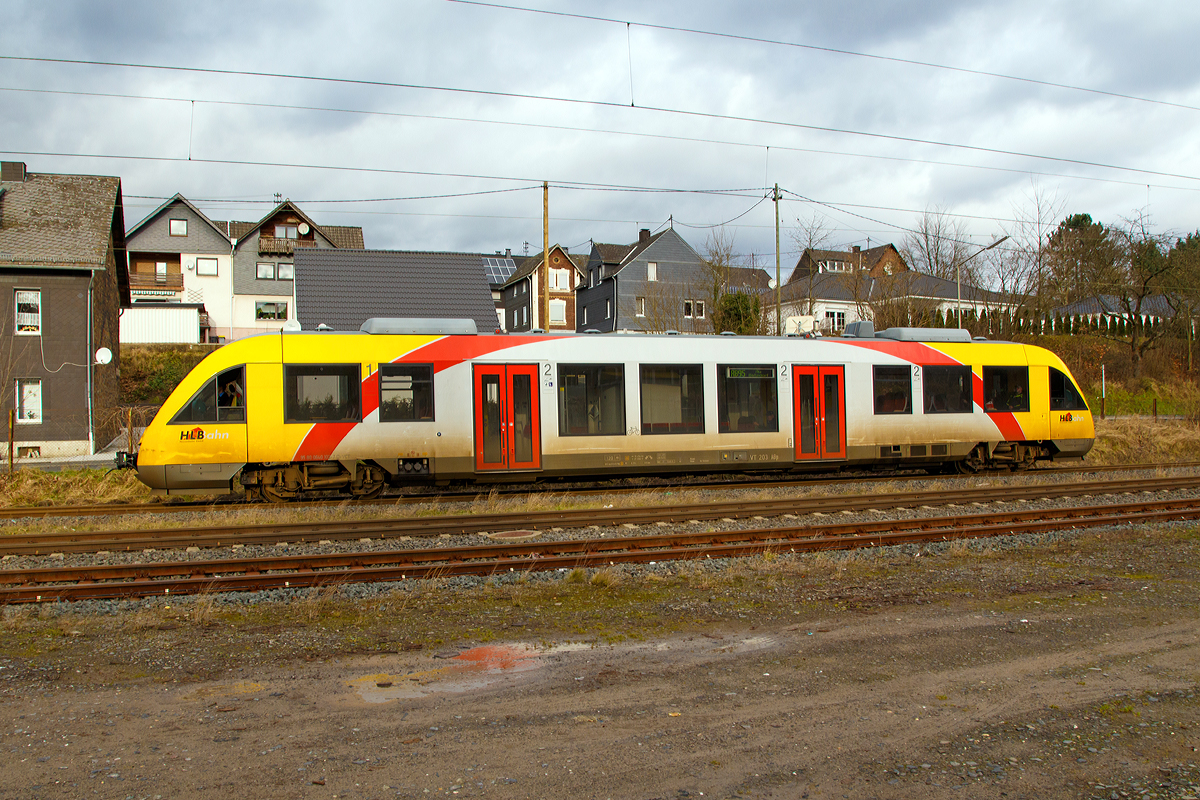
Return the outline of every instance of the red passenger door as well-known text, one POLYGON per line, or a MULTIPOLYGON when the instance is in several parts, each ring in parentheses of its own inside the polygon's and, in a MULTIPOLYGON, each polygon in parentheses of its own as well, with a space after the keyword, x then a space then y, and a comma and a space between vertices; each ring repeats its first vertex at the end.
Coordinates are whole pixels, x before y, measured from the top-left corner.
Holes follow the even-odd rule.
POLYGON ((473 375, 476 470, 483 471, 540 469, 540 418, 538 402, 538 371, 535 365, 475 365, 473 375))
POLYGON ((793 399, 794 405, 795 455, 796 461, 845 458, 844 366, 813 366, 793 365, 794 383, 793 399))

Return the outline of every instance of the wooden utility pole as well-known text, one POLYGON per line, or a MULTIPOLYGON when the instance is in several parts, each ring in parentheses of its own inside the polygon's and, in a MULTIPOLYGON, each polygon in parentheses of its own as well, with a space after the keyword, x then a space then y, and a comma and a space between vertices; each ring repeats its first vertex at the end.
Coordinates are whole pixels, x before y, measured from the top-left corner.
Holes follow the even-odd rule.
POLYGON ((540 327, 548 332, 550 327, 549 310, 549 243, 548 189, 548 182, 544 181, 543 186, 543 254, 542 277, 542 323, 540 327))
POLYGON ((774 186, 773 197, 775 208, 776 260, 776 327, 778 336, 784 336, 781 320, 781 265, 780 242, 780 225, 779 206, 780 194, 777 182, 774 186))

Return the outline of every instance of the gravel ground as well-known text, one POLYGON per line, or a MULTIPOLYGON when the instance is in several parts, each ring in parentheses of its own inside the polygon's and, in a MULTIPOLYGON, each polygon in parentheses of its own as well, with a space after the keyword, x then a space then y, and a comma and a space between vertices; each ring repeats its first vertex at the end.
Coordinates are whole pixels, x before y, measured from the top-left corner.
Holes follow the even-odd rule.
MULTIPOLYGON (((1170 524, 839 553, 689 563, 332 589, 6 608, 0 623, 0 702, 7 723, 0 731, 1 797, 278 797, 315 798, 470 797, 1041 798, 1197 797, 1200 668, 1200 535, 1193 524, 1170 524)), ((213 553, 139 553, 134 558, 213 557, 213 553)), ((765 527, 769 520, 702 524, 765 527)), ((372 542, 318 547, 395 547, 372 542)))

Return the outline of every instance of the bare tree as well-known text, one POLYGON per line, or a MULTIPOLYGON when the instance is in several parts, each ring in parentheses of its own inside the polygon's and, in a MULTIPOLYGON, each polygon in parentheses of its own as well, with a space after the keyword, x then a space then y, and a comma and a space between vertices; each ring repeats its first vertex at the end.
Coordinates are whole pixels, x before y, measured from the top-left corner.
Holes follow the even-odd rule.
MULTIPOLYGON (((1013 222, 1003 230, 1010 240, 1003 248, 997 248, 984 254, 980 271, 986 283, 994 287, 1001 296, 1001 301, 1013 309, 1017 315, 1041 320, 1049 313, 1051 305, 1047 289, 1050 282, 1051 270, 1048 260, 1047 246, 1058 222, 1062 217, 1065 205, 1055 194, 1034 183, 1023 204, 1013 206, 1013 222)), ((1002 328, 993 332, 1008 337, 1013 332, 1002 328)), ((992 313, 1000 308, 989 308, 992 313)))
POLYGON ((900 250, 906 261, 912 269, 947 280, 957 280, 961 268, 961 279, 964 284, 974 286, 980 283, 976 265, 966 261, 972 250, 963 222, 954 220, 944 209, 934 208, 928 210, 919 218, 916 229, 906 234, 900 250))
MULTIPOLYGON (((827 249, 833 230, 826 219, 814 212, 809 219, 797 219, 797 226, 790 235, 802 255, 808 251, 812 260, 812 251, 827 249)), ((801 314, 814 315, 815 283, 818 272, 814 265, 806 274, 788 279, 790 284, 803 281, 805 290, 799 310, 801 314)))

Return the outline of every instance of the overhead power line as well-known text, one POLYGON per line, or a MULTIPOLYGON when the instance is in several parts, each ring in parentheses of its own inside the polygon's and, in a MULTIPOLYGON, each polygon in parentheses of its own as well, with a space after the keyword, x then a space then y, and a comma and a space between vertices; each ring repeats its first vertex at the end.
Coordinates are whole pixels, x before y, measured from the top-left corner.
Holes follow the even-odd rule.
POLYGON ((798 130, 805 130, 912 144, 920 144, 944 148, 1106 169, 1192 181, 1200 181, 1200 177, 1092 161, 915 137, 760 118, 647 105, 631 106, 611 101, 454 87, 259 71, 176 66, 92 60, 0 55, 0 60, 94 66, 246 77, 254 77, 363 86, 406 89, 562 103, 583 106, 629 109, 703 119, 749 123, 798 130))
POLYGON ((1104 177, 920 158, 802 147, 723 139, 589 127, 469 117, 292 104, 128 94, 111 92, 95 92, 7 87, 0 87, 0 91, 40 94, 183 103, 196 103, 210 105, 387 117, 469 123, 643 138, 758 149, 770 149, 779 151, 928 165, 1045 177, 1180 191, 1200 191, 1200 187, 1190 187, 1104 177))
POLYGON ((634 26, 655 30, 684 33, 740 41, 786 47, 954 72, 1085 93, 1200 112, 1200 107, 1136 95, 1009 74, 943 64, 832 47, 684 27, 657 24, 560 11, 556 11, 472 0, 446 0, 458 4, 616 24, 628 27, 634 26))

